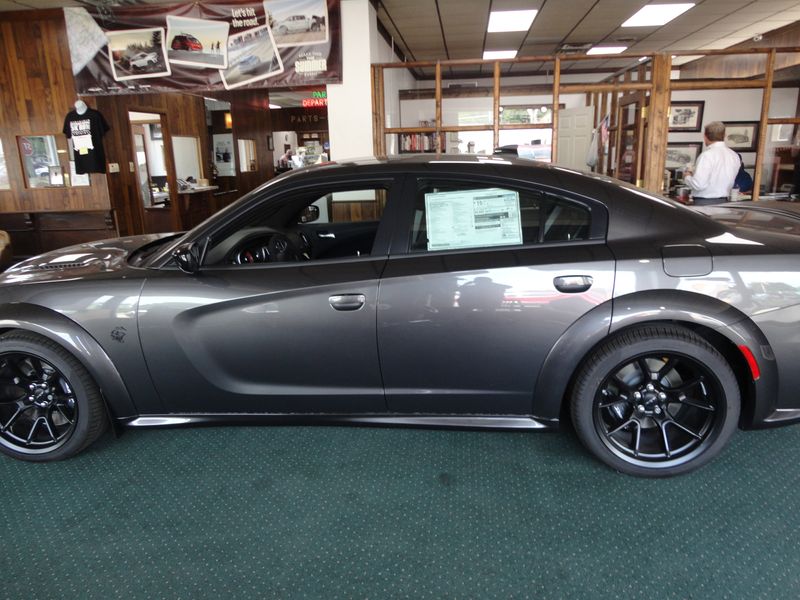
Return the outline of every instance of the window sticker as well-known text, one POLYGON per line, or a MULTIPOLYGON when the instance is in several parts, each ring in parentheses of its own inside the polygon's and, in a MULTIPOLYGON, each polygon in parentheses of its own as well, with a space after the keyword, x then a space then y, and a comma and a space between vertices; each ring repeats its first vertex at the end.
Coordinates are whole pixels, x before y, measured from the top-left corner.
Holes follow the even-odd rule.
POLYGON ((431 251, 478 247, 489 247, 522 244, 522 233, 519 194, 513 191, 497 188, 425 193, 426 222, 428 239, 427 249, 431 251))

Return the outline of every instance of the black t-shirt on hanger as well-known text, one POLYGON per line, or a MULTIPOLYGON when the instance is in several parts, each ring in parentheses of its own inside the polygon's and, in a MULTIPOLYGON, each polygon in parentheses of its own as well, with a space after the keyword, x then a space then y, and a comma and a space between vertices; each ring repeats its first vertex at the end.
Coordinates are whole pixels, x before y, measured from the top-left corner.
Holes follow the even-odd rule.
POLYGON ((68 113, 64 122, 63 132, 66 137, 73 140, 74 157, 76 174, 92 173, 106 173, 106 167, 105 156, 102 137, 110 128, 101 113, 89 107, 83 115, 74 110, 68 113))

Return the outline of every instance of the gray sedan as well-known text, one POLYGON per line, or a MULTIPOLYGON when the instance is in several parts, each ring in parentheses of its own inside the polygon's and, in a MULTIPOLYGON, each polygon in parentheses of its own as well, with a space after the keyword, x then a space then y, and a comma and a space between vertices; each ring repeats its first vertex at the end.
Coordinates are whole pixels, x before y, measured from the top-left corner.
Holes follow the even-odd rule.
POLYGON ((605 177, 582 174, 558 167, 498 157, 414 156, 320 165, 275 178, 187 233, 132 237, 70 247, 26 260, 0 276, 0 451, 17 458, 43 462, 72 456, 96 440, 106 427, 170 426, 204 422, 315 422, 545 430, 570 417, 583 444, 600 460, 620 472, 649 476, 676 475, 700 466, 719 453, 735 430, 792 423, 800 419, 798 344, 800 340, 800 238, 788 232, 794 220, 783 229, 730 218, 724 208, 704 214, 605 177))

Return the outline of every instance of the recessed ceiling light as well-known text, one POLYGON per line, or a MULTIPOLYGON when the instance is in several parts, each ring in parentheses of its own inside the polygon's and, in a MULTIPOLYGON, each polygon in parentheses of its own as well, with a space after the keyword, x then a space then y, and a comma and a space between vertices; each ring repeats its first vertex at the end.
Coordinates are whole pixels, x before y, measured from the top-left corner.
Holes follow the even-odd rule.
POLYGON ((490 13, 487 30, 489 32, 504 32, 527 31, 530 27, 537 14, 538 10, 513 10, 509 11, 493 11, 490 13))
POLYGON ((488 50, 483 53, 483 60, 506 59, 515 58, 517 54, 517 50, 498 50, 488 51, 488 50))
POLYGON ((651 4, 643 7, 620 26, 625 27, 635 27, 658 26, 664 25, 695 6, 695 3, 681 3, 677 4, 651 4))
POLYGON ((604 47, 600 46, 595 46, 588 50, 586 54, 589 55, 614 54, 618 54, 624 52, 627 48, 627 46, 608 46, 604 47))

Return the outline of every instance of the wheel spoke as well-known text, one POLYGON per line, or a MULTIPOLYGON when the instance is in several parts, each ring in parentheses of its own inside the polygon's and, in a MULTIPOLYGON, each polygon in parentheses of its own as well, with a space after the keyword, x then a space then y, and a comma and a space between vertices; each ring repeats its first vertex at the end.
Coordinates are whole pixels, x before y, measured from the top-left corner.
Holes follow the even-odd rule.
POLYGON ((55 434, 52 426, 51 425, 50 419, 46 418, 47 417, 42 417, 43 422, 49 433, 53 442, 57 442, 58 439, 55 434))
POLYGON ((641 437, 641 423, 638 421, 633 421, 636 425, 636 435, 634 449, 634 457, 638 457, 639 453, 641 437))
POLYGON ((663 380, 667 374, 674 370, 680 362, 680 359, 676 357, 668 357, 664 364, 659 370, 656 379, 659 381, 663 380))
POLYGON ((62 409, 61 405, 60 404, 56 404, 54 408, 54 409, 58 411, 61 416, 71 425, 74 424, 74 421, 68 417, 62 409))
POLYGON ((700 435, 692 431, 678 422, 673 419, 664 421, 664 430, 666 429, 666 425, 670 424, 675 426, 687 433, 696 439, 701 441, 702 437, 700 435))
POLYGON ((636 360, 637 364, 642 374, 643 379, 643 383, 649 383, 653 379, 652 375, 653 375, 648 364, 647 363, 646 359, 643 357, 636 360))
POLYGON ((671 457, 671 449, 669 443, 668 435, 665 427, 663 422, 659 422, 658 425, 661 431, 664 444, 666 457, 669 458, 671 457))
POLYGON ((694 400, 689 399, 685 397, 679 397, 669 401, 671 402, 674 401, 675 402, 688 405, 699 409, 704 410, 711 412, 715 412, 715 406, 707 404, 703 404, 694 400))
POLYGON ((623 429, 632 423, 633 423, 637 422, 633 419, 629 419, 614 429, 605 433, 606 436, 609 437, 615 434, 623 429))
POLYGON ((694 387, 699 385, 704 382, 704 378, 701 376, 683 383, 680 386, 668 388, 671 392, 678 394, 687 392, 694 387))
POLYGON ((19 407, 9 420, 8 422, 3 425, 0 425, 0 432, 4 432, 7 431, 20 415, 25 412, 33 406, 22 406, 24 407, 19 407))
POLYGON ((35 433, 36 429, 37 429, 39 424, 42 419, 43 418, 39 417, 34 420, 31 429, 27 437, 26 444, 26 445, 30 445, 35 433))
POLYGON ((31 378, 29 373, 25 373, 20 366, 17 360, 9 359, 5 360, 7 365, 15 375, 21 379, 29 382, 31 378))

